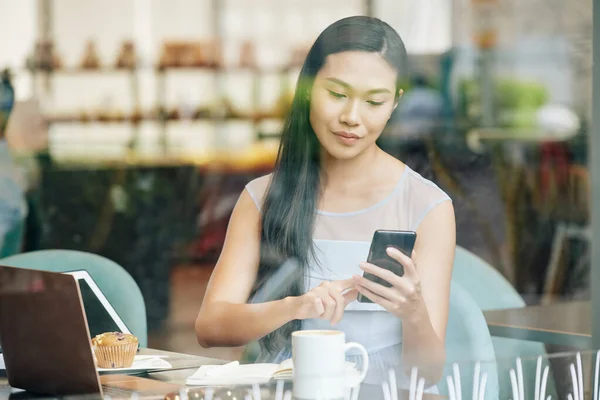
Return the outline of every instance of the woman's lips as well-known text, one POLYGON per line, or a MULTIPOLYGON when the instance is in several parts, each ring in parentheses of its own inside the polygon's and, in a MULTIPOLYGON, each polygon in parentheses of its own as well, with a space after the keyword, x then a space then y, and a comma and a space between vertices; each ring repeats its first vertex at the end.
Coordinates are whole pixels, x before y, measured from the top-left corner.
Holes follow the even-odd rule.
POLYGON ((338 131, 340 132, 334 132, 334 134, 340 142, 346 145, 351 145, 357 142, 360 138, 360 136, 354 133, 342 131, 338 131))

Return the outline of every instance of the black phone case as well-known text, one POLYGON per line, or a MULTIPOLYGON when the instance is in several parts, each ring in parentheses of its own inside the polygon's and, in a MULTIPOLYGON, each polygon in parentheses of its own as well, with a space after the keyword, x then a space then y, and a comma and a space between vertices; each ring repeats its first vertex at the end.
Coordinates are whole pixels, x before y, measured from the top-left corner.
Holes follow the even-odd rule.
MULTIPOLYGON (((401 251, 406 255, 410 257, 416 241, 416 233, 411 231, 403 231, 379 230, 374 233, 367 261, 367 262, 392 272, 399 276, 404 276, 404 266, 387 255, 386 248, 393 247, 401 251)), ((391 284, 375 275, 366 272, 362 274, 364 278, 387 287, 391 287, 391 284)), ((360 293, 357 300, 362 303, 372 303, 372 301, 360 293)))

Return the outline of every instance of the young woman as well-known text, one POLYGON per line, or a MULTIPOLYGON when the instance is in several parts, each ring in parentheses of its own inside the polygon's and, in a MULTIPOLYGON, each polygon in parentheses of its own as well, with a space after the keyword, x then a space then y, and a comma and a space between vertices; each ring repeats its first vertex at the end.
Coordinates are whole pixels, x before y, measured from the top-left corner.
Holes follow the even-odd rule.
POLYGON ((310 50, 300 73, 291 110, 284 126, 277 162, 273 173, 250 182, 241 195, 233 212, 222 252, 212 276, 196 322, 197 341, 203 346, 240 346, 259 340, 261 347, 260 362, 278 362, 291 356, 290 333, 299 329, 337 329, 345 331, 348 340, 362 343, 370 353, 370 374, 366 380, 378 380, 377 374, 393 367, 418 366, 425 377, 435 383, 445 361, 444 343, 455 242, 455 223, 452 202, 443 191, 379 148, 376 142, 401 98, 400 82, 405 72, 406 49, 396 31, 379 19, 356 16, 339 20, 324 30, 310 50), (376 229, 415 230, 418 236, 412 258, 390 249, 389 255, 405 265, 405 276, 399 277, 363 261, 373 234, 376 229), (375 284, 361 277, 365 270, 392 283, 390 288, 375 284), (356 302, 358 292, 372 300, 373 304, 356 302))

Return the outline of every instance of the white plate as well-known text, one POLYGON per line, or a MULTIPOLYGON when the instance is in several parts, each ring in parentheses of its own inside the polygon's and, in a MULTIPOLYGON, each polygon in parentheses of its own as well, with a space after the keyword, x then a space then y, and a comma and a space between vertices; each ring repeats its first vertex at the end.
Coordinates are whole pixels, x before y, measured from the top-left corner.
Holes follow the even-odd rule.
POLYGON ((172 365, 164 359, 169 357, 167 356, 137 355, 136 354, 132 366, 128 368, 96 368, 100 375, 117 374, 140 374, 147 373, 150 371, 158 371, 171 369, 172 365))

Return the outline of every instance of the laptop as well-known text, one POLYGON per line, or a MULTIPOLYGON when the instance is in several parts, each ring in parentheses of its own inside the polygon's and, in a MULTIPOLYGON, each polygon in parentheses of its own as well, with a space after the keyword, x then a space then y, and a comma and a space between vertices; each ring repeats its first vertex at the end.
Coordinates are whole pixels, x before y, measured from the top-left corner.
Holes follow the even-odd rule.
MULTIPOLYGON (((0 342, 3 347, 8 382, 11 387, 23 390, 27 392, 11 393, 9 398, 29 398, 34 394, 56 396, 74 395, 98 398, 108 395, 114 398, 130 398, 133 394, 163 398, 164 394, 180 389, 180 384, 127 375, 105 375, 100 378, 94 362, 90 339, 94 330, 112 330, 128 331, 126 326, 86 270, 60 273, 0 266, 0 342), (88 309, 96 317, 106 315, 101 324, 87 316, 88 309)), ((195 368, 210 362, 209 360, 182 360, 172 360, 173 370, 195 368)))
POLYGON ((0 266, 0 341, 2 345, 7 378, 10 386, 34 393, 49 395, 74 395, 95 394, 102 396, 102 388, 93 357, 88 326, 78 282, 72 275, 19 268, 0 266))
MULTIPOLYGON (((119 331, 125 333, 131 333, 129 329, 98 286, 90 274, 84 270, 75 270, 61 273, 71 275, 78 281, 85 312, 88 322, 88 327, 90 334, 90 339, 101 333, 119 331)), ((0 362, 0 375, 5 368, 2 362, 0 362)), ((0 345, 0 358, 2 352, 1 343, 0 345)))

